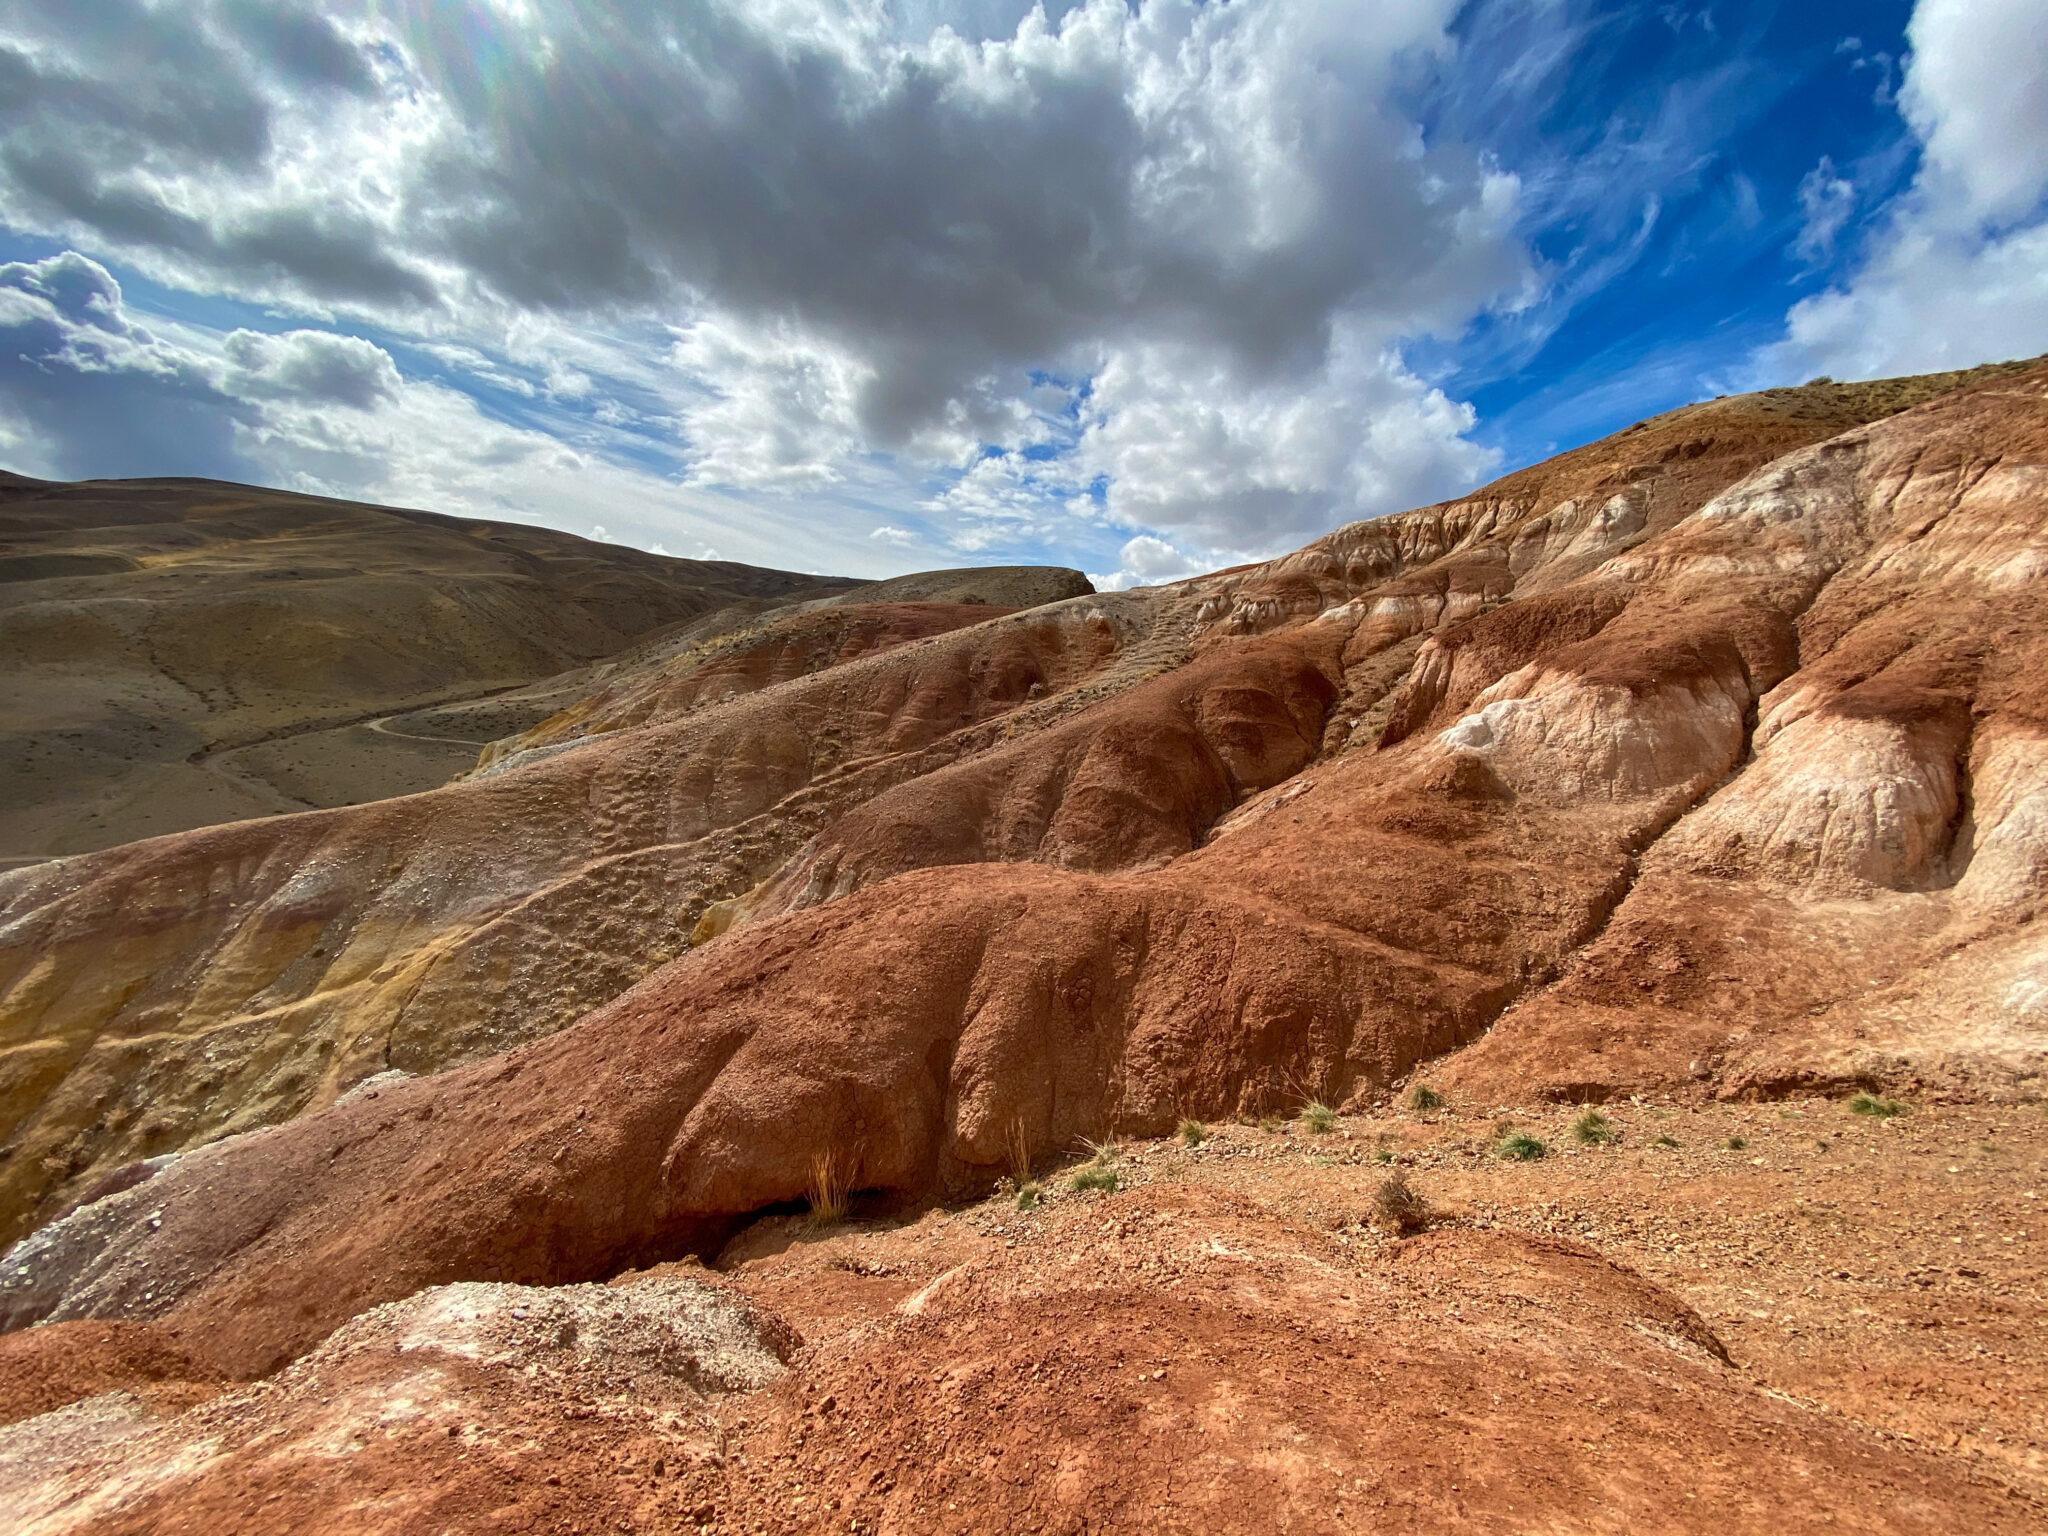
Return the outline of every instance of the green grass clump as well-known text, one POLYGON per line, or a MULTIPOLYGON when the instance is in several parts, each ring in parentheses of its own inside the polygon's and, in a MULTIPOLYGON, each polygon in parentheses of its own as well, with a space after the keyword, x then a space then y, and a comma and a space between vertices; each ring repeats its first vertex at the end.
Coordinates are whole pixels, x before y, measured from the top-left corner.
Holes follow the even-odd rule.
POLYGON ((1519 1131, 1508 1131, 1497 1144, 1496 1151, 1501 1158, 1514 1161, 1531 1162, 1544 1158, 1549 1150, 1544 1142, 1530 1134, 1519 1131))
POLYGON ((1042 1190, 1038 1183, 1031 1181, 1019 1186, 1016 1196, 1016 1209, 1022 1212, 1028 1212, 1036 1209, 1042 1201, 1042 1190))
POLYGON ((1300 1119, 1307 1130, 1315 1134, 1325 1134, 1335 1129, 1338 1121, 1337 1112, 1330 1106, 1320 1101, 1311 1101, 1304 1106, 1300 1113, 1300 1119))
POLYGON ((1662 1134, 1655 1138, 1651 1145, 1666 1148, 1676 1148, 1681 1145, 1679 1141, 1668 1134, 1662 1134))
POLYGON ((1731 1136, 1723 1144, 1726 1150, 1739 1151, 1746 1149, 1748 1145, 1746 1138, 1739 1136, 1731 1136))
POLYGON ((1886 1099, 1866 1093, 1859 1093, 1848 1100, 1847 1107, 1850 1113, 1880 1119, 1889 1119, 1906 1113, 1907 1106, 1897 1101, 1886 1099))
POLYGON ((1080 1169, 1071 1180, 1070 1187, 1076 1192, 1098 1191, 1107 1193, 1117 1191, 1118 1179, 1116 1171, 1113 1167, 1099 1164, 1091 1164, 1080 1169))
POLYGON ((1191 1118, 1184 1117, 1179 1120, 1176 1130, 1177 1137, 1186 1146, 1191 1148, 1200 1145, 1206 1138, 1208 1133, 1207 1128, 1202 1122, 1191 1118))
POLYGON ((1426 1085, 1417 1085, 1409 1094, 1409 1105, 1412 1110, 1423 1112, 1440 1109, 1444 1102, 1441 1094, 1426 1085))
POLYGON ((1597 1110, 1588 1108, 1571 1125, 1571 1134, 1579 1144, 1587 1146, 1603 1146, 1618 1141, 1620 1133, 1606 1117, 1597 1110))

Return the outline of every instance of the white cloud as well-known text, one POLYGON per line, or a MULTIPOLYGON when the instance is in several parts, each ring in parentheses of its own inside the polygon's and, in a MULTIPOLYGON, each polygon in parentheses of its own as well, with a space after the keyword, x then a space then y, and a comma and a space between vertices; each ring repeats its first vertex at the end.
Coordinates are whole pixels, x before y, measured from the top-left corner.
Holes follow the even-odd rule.
POLYGON ((1172 532, 1208 549, 1266 555, 1288 550, 1341 522, 1426 502, 1469 485, 1495 466, 1495 456, 1463 438, 1475 423, 1471 407, 1453 402, 1409 372, 1389 345, 1376 346, 1360 325, 1340 327, 1327 363, 1308 380, 1266 381, 1246 376, 1223 357, 1156 345, 1113 353, 1097 379, 1092 414, 1077 457, 1084 469, 1108 477, 1108 515, 1123 526, 1172 532))
MULTIPOLYGON (((18 0, 0 20, 15 110, 0 158, 0 220, 119 257, 160 282, 283 307, 308 320, 369 319, 397 353, 408 342, 568 432, 568 459, 588 467, 630 438, 643 458, 664 433, 693 493, 745 492, 923 509, 951 519, 954 551, 1077 536, 1106 553, 1105 521, 1192 549, 1272 551, 1351 517, 1441 492, 1488 461, 1462 439, 1471 417, 1404 369, 1401 341, 1454 330, 1529 277, 1513 228, 1518 187, 1456 143, 1426 139, 1400 105, 1415 60, 1448 57, 1457 0, 1134 0, 1034 6, 1013 0, 857 4, 535 0, 467 7, 325 0, 302 11, 190 0, 79 9, 73 0, 18 0)), ((454 407, 361 352, 251 335, 233 387, 263 410, 240 434, 300 472, 333 481, 356 463, 371 494, 370 426, 408 408, 434 431, 454 407), (284 398, 322 391, 364 422, 284 398)), ((517 432, 487 423, 459 434, 446 463, 557 462, 517 432)))
POLYGON ((2041 206, 2048 189, 2048 34, 2037 0, 1920 0, 1908 29, 1913 48, 1900 97, 1907 120, 1924 145, 1924 163, 1913 187, 1898 200, 1863 266, 1842 286, 1799 302, 1788 314, 1784 339, 1760 351, 1750 369, 1753 382, 1772 383, 1823 373, 1849 378, 1950 368, 2048 350, 2048 222, 2041 206))
POLYGON ((1854 211, 1856 196, 1854 184, 1837 174, 1831 158, 1824 155, 1819 162, 1800 182, 1797 193, 1803 217, 1802 229, 1793 246, 1794 254, 1810 263, 1820 264, 1832 256, 1837 238, 1854 211))
POLYGON ((1138 535, 1126 541, 1119 552, 1119 570, 1090 577, 1099 590, 1124 590, 1137 586, 1163 584, 1197 575, 1215 567, 1217 562, 1195 559, 1162 539, 1149 535, 1138 535))
POLYGON ((2035 214, 2048 182, 2048 23, 2037 0, 1919 0, 1908 29, 1913 51, 1899 103, 1924 145, 1930 183, 1937 198, 1954 201, 1967 216, 1996 222, 2035 214))
POLYGON ((228 334, 223 349, 231 367, 225 381, 228 392, 244 399, 297 399, 332 402, 362 410, 398 396, 401 380, 393 360, 382 348, 357 337, 300 329, 272 336, 241 329, 228 334))
POLYGON ((690 479, 697 484, 762 488, 818 488, 844 479, 844 465, 862 446, 857 407, 858 394, 873 374, 857 359, 802 335, 792 325, 758 327, 724 317, 702 319, 678 335, 671 356, 677 368, 698 386, 696 394, 680 403, 679 414, 690 445, 690 479))

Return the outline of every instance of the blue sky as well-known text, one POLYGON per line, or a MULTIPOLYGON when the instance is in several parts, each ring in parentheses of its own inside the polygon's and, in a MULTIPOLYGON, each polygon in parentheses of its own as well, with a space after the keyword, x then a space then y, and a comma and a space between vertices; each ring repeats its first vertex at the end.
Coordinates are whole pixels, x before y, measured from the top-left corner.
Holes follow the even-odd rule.
POLYGON ((1951 367, 2048 348, 2048 20, 2036 0, 1628 5, 1572 0, 1089 0, 1042 9, 1014 0, 611 0, 17 0, 0 19, 0 465, 43 476, 199 474, 553 525, 672 552, 871 575, 935 565, 1050 559, 1124 585, 1284 552, 1343 522, 1433 500, 1686 401, 1759 385, 1951 367))

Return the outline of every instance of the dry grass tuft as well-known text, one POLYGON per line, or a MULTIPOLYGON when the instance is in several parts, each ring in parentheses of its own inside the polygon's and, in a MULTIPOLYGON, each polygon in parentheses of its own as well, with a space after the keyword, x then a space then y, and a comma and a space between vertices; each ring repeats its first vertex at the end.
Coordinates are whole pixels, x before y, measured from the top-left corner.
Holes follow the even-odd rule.
POLYGON ((1020 1115, 1012 1120, 1005 1138, 1005 1152, 1010 1174, 1014 1183, 1020 1190, 1031 1182, 1031 1161, 1029 1145, 1023 1121, 1020 1115))
POLYGON ((1620 1133, 1600 1111, 1588 1108, 1571 1125, 1571 1134, 1579 1144, 1587 1146, 1603 1146, 1618 1141, 1620 1133))
POLYGON ((1397 1171, 1381 1182, 1373 1196, 1374 1219, 1379 1226, 1396 1236, 1408 1236, 1426 1229, 1435 1218, 1435 1213, 1421 1193, 1409 1185, 1404 1174, 1397 1171))
POLYGON ((830 1147, 813 1156, 807 1190, 810 1223, 815 1226, 837 1225, 846 1219, 854 1175, 854 1163, 830 1147))

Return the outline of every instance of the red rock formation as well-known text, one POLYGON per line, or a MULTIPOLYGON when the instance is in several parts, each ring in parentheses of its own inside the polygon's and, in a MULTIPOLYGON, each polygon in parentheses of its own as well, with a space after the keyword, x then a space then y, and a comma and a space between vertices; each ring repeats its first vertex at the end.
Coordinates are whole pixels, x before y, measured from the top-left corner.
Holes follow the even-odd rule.
MULTIPOLYGON (((1721 1093, 1883 1074, 1838 1060, 1859 1050, 1987 1092, 2039 1077, 2034 912, 2048 860, 2039 775, 2047 371, 2008 375, 1777 459, 1690 513, 1563 538, 1568 581, 1509 558, 1534 524, 1489 514, 1432 569, 1480 606, 1423 641, 1403 681, 1382 668, 1429 567, 1289 624, 1286 574, 1245 573, 1170 594, 982 626, 770 689, 671 725, 623 734, 394 817, 513 797, 529 818, 573 784, 577 818, 611 776, 660 775, 609 805, 663 804, 698 829, 791 793, 774 775, 840 721, 929 771, 915 784, 902 756, 757 902, 763 917, 672 963, 558 1036, 196 1155, 95 1211, 93 1231, 53 1229, 0 1276, 10 1318, 157 1315, 224 1370, 265 1371, 369 1305, 457 1278, 558 1284, 709 1244, 748 1213, 802 1197, 821 1148, 853 1161, 859 1185, 906 1200, 987 1186, 1017 1125, 1035 1147, 1306 1099, 1370 1101, 1416 1064, 1487 1035, 1438 1076, 1477 1103, 1701 1086, 1721 1093), (1087 694, 1134 613, 1197 656, 1172 675, 1129 687, 1136 640, 1121 646, 1122 691, 1087 694), (1306 763, 1330 699, 1384 714, 1378 741, 1306 763), (1814 1019, 1890 1021, 1937 987, 1980 1011, 1895 1025, 1881 1048, 1814 1019), (929 752, 956 725, 1007 711, 1037 728, 1022 746, 929 752), (1468 574, 1491 569, 1531 588, 1499 606, 1468 574), (689 790, 662 790, 686 740, 689 790), (1246 790, 1253 797, 1205 837, 1205 823, 1246 790), (790 729, 787 752, 754 746, 790 729)), ((1452 515, 1437 508, 1383 531, 1423 568, 1452 515)))

